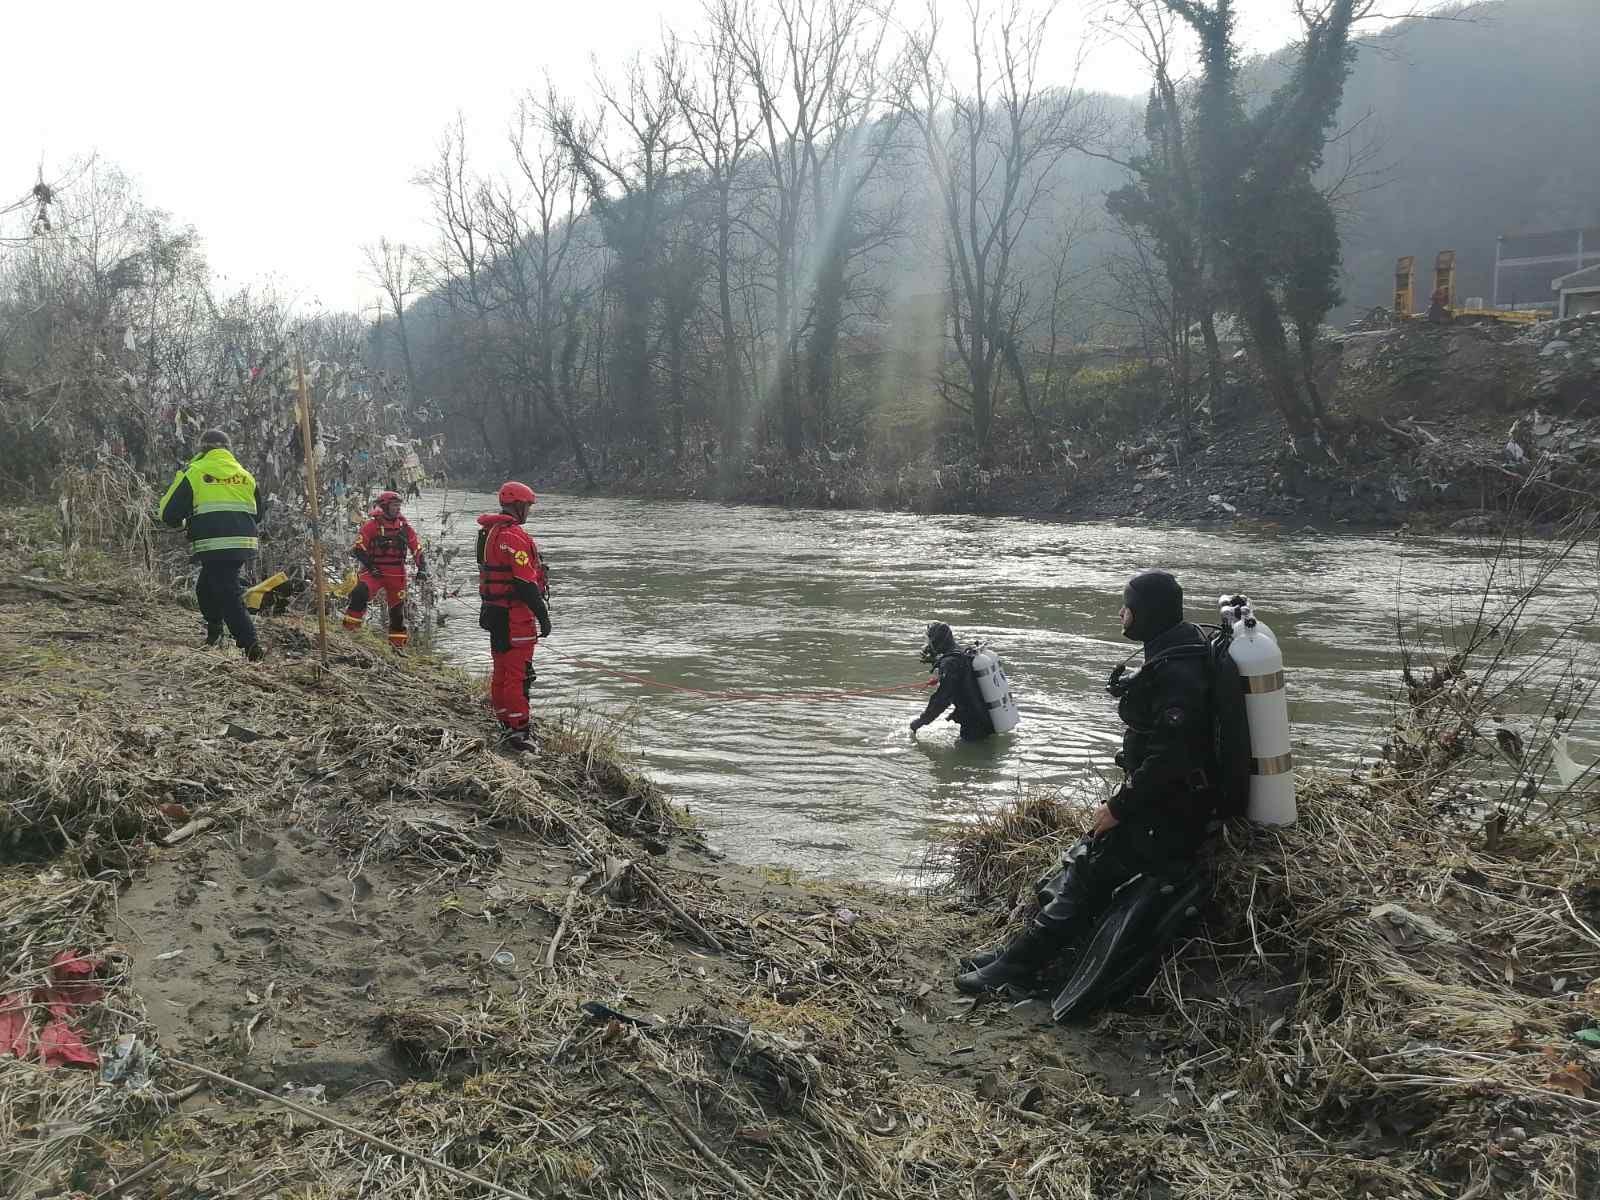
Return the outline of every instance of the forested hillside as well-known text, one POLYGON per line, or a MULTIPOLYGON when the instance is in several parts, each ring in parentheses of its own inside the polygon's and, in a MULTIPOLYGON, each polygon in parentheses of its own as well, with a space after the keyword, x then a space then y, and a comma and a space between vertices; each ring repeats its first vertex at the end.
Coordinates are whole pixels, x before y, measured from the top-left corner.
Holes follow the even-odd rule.
MULTIPOLYGON (((1438 249, 1457 250, 1458 296, 1490 296, 1496 235, 1600 224, 1600 5, 1593 0, 1499 0, 1473 9, 1460 21, 1415 21, 1374 42, 1356 61, 1339 119, 1340 128, 1357 128, 1350 141, 1372 140, 1371 179, 1343 221, 1346 308, 1388 304, 1394 258, 1409 253, 1428 265, 1438 249)), ((1333 170, 1345 161, 1338 149, 1329 154, 1333 170)))

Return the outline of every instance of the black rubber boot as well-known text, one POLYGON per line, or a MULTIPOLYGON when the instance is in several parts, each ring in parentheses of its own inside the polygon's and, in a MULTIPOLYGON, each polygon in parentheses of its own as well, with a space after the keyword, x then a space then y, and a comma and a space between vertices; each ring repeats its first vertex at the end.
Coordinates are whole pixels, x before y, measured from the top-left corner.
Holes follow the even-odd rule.
POLYGON ((998 959, 1004 953, 1004 947, 995 947, 989 949, 975 952, 958 960, 959 967, 962 973, 980 970, 998 959))
POLYGON ((243 648, 246 658, 251 662, 261 662, 265 657, 265 653, 264 649, 259 642, 254 642, 243 648))
POLYGON ((537 740, 529 729, 507 730, 503 735, 501 741, 501 747, 509 751, 526 753, 537 752, 540 748, 537 740))
POLYGON ((224 625, 208 625, 206 629, 204 646, 210 648, 220 645, 224 634, 224 625))
POLYGON ((983 967, 958 975, 954 983, 959 991, 969 994, 980 994, 1030 982, 1062 943, 1054 930, 1035 922, 1010 943, 1000 955, 983 967))

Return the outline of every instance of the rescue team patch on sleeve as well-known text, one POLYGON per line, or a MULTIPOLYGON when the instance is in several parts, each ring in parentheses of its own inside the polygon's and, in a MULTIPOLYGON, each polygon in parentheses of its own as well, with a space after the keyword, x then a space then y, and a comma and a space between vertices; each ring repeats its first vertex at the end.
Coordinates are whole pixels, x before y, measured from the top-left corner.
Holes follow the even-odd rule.
POLYGON ((1178 706, 1167 707, 1163 714, 1164 723, 1169 727, 1175 728, 1184 725, 1186 718, 1186 712, 1182 707, 1178 706))
POLYGON ((514 554, 514 559, 517 565, 522 566, 527 566, 530 560, 528 553, 522 550, 517 550, 514 554))

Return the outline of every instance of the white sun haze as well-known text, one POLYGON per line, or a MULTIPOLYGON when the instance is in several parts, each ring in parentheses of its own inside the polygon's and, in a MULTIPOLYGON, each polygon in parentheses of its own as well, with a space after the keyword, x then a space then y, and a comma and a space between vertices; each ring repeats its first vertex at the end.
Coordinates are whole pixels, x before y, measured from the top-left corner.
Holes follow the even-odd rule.
MULTIPOLYGON (((184 0, 12 5, 0 21, 9 51, 0 82, 0 199, 11 200, 31 187, 41 163, 47 175, 91 154, 125 171, 148 203, 195 227, 223 287, 270 279, 303 310, 371 308, 377 297, 360 247, 383 236, 420 245, 432 240, 426 195, 413 181, 458 113, 467 124, 470 152, 487 166, 503 159, 504 132, 528 89, 541 90, 547 74, 563 90, 586 98, 592 81, 591 56, 608 68, 658 43, 663 27, 689 38, 701 19, 702 0, 591 0, 577 5, 459 0, 447 5, 287 0, 265 8, 184 0)), ((1104 42, 1088 57, 1078 78, 1083 86, 1121 93, 1141 92, 1145 83, 1133 53, 1104 42)), ((1253 48, 1275 47, 1294 31, 1291 0, 1241 0, 1241 33, 1253 48)), ((1061 4, 1055 16, 1063 82, 1072 75, 1072 46, 1104 8, 1104 0, 1061 4)), ((939 0, 952 20, 964 12, 965 0, 939 0)), ((901 3, 898 20, 914 20, 922 4, 901 3)))

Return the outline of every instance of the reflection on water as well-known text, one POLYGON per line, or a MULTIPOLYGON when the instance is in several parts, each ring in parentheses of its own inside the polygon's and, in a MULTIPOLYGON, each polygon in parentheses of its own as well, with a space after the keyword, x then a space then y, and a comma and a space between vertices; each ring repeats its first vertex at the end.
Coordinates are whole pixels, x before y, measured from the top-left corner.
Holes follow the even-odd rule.
MULTIPOLYGON (((1155 565, 1174 571, 1187 588, 1191 619, 1211 620, 1219 592, 1248 592, 1284 647, 1297 759, 1302 763, 1349 763, 1373 751, 1394 673, 1395 612, 1463 605, 1480 591, 1474 547, 1450 540, 1056 524, 1018 519, 785 510, 542 495, 528 526, 551 560, 554 636, 538 650, 535 709, 573 702, 623 715, 651 773, 706 823, 715 839, 744 860, 788 863, 806 870, 888 879, 920 861, 930 827, 965 816, 1024 786, 1110 768, 1119 733, 1104 677, 1129 651, 1116 626, 1121 587, 1131 573, 1155 565), (953 724, 937 723, 912 740, 907 728, 927 694, 798 700, 769 694, 878 689, 928 678, 917 658, 926 622, 948 620, 962 640, 985 639, 1000 653, 1024 717, 1016 734, 984 744, 960 745, 953 724), (573 658, 703 692, 761 691, 766 697, 734 700, 652 688, 573 664, 573 658)), ((463 589, 444 631, 446 649, 465 663, 488 670, 486 636, 475 626, 474 514, 496 507, 491 496, 432 492, 409 509, 424 535, 459 547, 447 585, 463 589)), ((1593 752, 1593 724, 1573 740, 1582 761, 1593 752)))

